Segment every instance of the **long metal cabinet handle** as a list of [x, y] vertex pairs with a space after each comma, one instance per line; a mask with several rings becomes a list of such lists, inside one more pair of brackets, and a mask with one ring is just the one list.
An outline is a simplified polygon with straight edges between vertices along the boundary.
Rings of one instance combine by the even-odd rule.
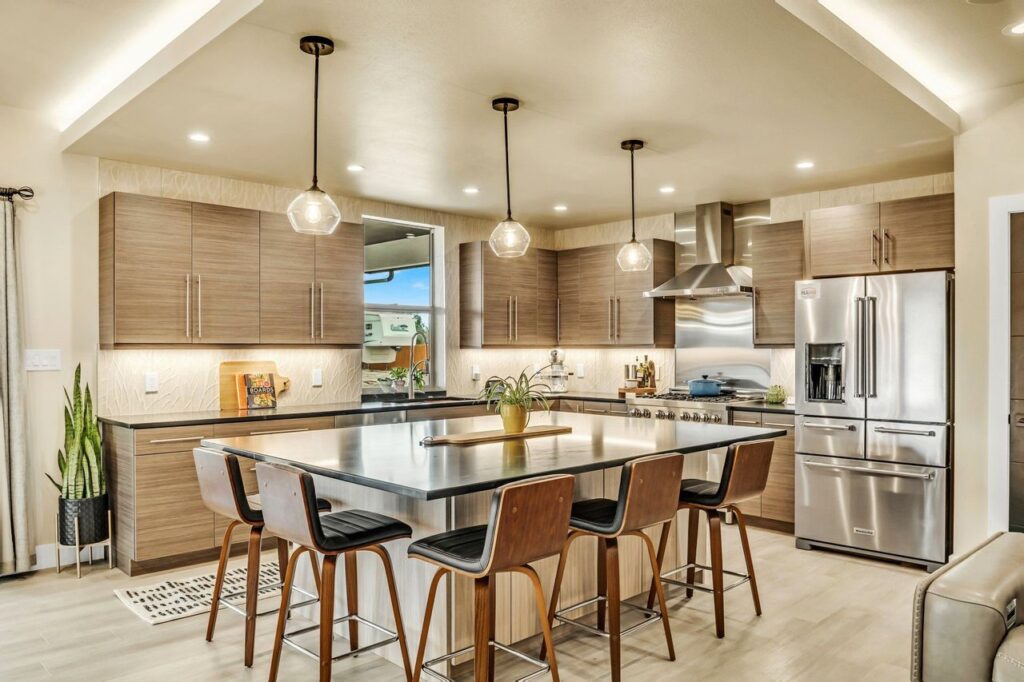
[[518, 296], [514, 296], [514, 336], [515, 340], [518, 340]]
[[876, 232], [872, 232], [871, 237], [870, 247], [871, 259], [873, 266], [879, 266], [877, 255], [876, 257], [876, 244], [880, 244], [880, 240]]
[[616, 338], [621, 338], [621, 299], [617, 298], [615, 300], [615, 334]]
[[180, 437], [157, 439], [152, 439], [148, 441], [151, 444], [175, 443], [201, 440], [207, 436], [200, 434], [202, 435], [195, 435]]
[[319, 309], [320, 317], [320, 338], [323, 339], [324, 337], [324, 285], [322, 281], [320, 284], [320, 311]]
[[859, 467], [829, 464], [817, 462], [803, 461], [804, 466], [846, 471], [881, 476], [925, 480], [932, 480], [935, 476], [934, 472], [924, 473], [915, 473], [883, 470], [864, 467]]
[[[856, 300], [856, 337], [859, 344], [862, 350], [865, 343], [864, 326], [865, 297], [858, 297]], [[864, 397], [865, 391], [865, 363], [863, 360], [863, 350], [861, 352], [861, 361], [855, 374], [855, 397]]]
[[560, 298], [556, 298], [556, 340], [560, 341], [561, 337], [560, 328]]
[[507, 300], [507, 340], [510, 341], [512, 340], [512, 329], [513, 325], [512, 318], [512, 298], [510, 295]]
[[936, 437], [936, 431], [932, 430], [917, 430], [883, 427], [875, 427], [874, 431], [878, 433], [904, 435], [913, 435], [931, 437]]
[[311, 282], [309, 291], [310, 293], [310, 333], [311, 339], [315, 339], [315, 282]]
[[198, 338], [202, 338], [202, 290], [201, 275], [197, 275], [196, 279], [197, 281], [197, 334]]
[[264, 435], [284, 433], [302, 432], [309, 431], [309, 428], [293, 428], [289, 429], [267, 430], [255, 431], [251, 431], [249, 435], [253, 436], [258, 435]]
[[768, 426], [784, 428], [791, 429], [793, 428], [793, 424], [778, 423], [770, 422], [762, 422], [762, 426]]
[[[890, 264], [890, 259], [892, 248], [892, 239], [887, 230], [883, 231], [882, 250], [882, 259], [885, 264]], [[889, 249], [885, 248], [887, 243], [889, 244]]]
[[741, 420], [733, 418], [732, 422], [733, 424], [754, 425], [760, 425], [760, 422], [756, 421]]
[[753, 337], [755, 342], [759, 335], [757, 323], [758, 312], [757, 303], [757, 288], [756, 286], [751, 289], [751, 305], [753, 313], [752, 318]]
[[803, 422], [804, 427], [822, 430], [843, 431], [855, 431], [856, 429], [855, 425], [851, 424], [847, 425], [833, 425], [808, 422]]
[[877, 397], [876, 387], [877, 383], [876, 350], [877, 351], [876, 329], [877, 307], [877, 299], [874, 297], [868, 297], [866, 302], [868, 309], [865, 316], [867, 324], [867, 338], [865, 346], [866, 354], [870, 359], [867, 364], [866, 371], [867, 378], [866, 387], [867, 397], [872, 398]]
[[613, 298], [609, 297], [608, 320], [608, 338], [611, 339], [613, 338], [613, 313], [614, 303]]
[[186, 285], [186, 307], [185, 334], [186, 338], [191, 338], [191, 273], [186, 273], [185, 277]]

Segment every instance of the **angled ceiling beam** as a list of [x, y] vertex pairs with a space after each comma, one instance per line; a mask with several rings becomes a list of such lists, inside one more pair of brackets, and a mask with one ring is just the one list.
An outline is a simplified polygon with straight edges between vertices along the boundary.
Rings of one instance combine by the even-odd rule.
[[105, 63], [99, 64], [90, 78], [85, 79], [81, 88], [59, 104], [54, 114], [56, 126], [61, 130], [60, 147], [65, 150], [261, 4], [264, 0], [181, 0], [167, 16], [155, 17], [153, 22], [112, 52], [111, 58]]
[[961, 117], [945, 102], [914, 78], [903, 68], [816, 0], [775, 0], [778, 4], [873, 72], [956, 134], [961, 132]]

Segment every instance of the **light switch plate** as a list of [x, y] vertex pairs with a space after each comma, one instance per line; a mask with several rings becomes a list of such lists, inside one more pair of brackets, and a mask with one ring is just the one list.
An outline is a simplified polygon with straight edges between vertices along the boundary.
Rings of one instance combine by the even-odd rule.
[[323, 387], [323, 372], [322, 368], [313, 368], [312, 373], [311, 382], [313, 387]]
[[585, 367], [583, 363], [577, 363], [576, 366], [575, 376], [578, 378], [585, 378]]
[[61, 369], [61, 351], [58, 349], [26, 349], [24, 359], [26, 371], [57, 371]]
[[480, 366], [475, 364], [471, 366], [471, 380], [476, 381], [480, 379], [481, 375]]
[[150, 371], [144, 374], [144, 385], [146, 393], [156, 393], [159, 389], [159, 377], [157, 372]]

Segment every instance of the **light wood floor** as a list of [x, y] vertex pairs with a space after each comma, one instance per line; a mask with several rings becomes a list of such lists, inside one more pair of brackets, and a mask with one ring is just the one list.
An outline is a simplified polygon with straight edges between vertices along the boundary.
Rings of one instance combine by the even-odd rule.
[[[711, 597], [699, 593], [688, 602], [675, 587], [668, 592], [677, 661], [666, 661], [662, 629], [654, 624], [623, 640], [623, 678], [627, 680], [795, 680], [839, 682], [846, 680], [907, 680], [912, 597], [915, 585], [925, 574], [918, 570], [818, 551], [795, 550], [790, 536], [752, 529], [752, 543], [765, 615], [756, 617], [745, 585], [726, 593], [726, 639], [715, 639]], [[212, 565], [130, 579], [120, 572], [95, 566], [76, 581], [73, 571], [56, 575], [52, 570], [0, 583], [0, 680], [266, 680], [274, 621], [271, 615], [258, 620], [255, 662], [253, 669], [242, 667], [242, 618], [227, 610], [221, 611], [215, 642], [204, 642], [205, 615], [154, 626], [144, 624], [112, 595], [114, 588], [155, 583], [167, 578], [213, 571]], [[556, 629], [556, 650], [563, 680], [607, 679], [606, 641], [565, 626]], [[334, 678], [349, 680], [402, 680], [402, 671], [372, 654], [334, 664]], [[282, 660], [281, 680], [316, 679], [315, 661], [286, 648]], [[726, 527], [726, 568], [743, 568], [735, 527]], [[498, 657], [498, 680], [513, 679], [530, 670], [504, 654]]]

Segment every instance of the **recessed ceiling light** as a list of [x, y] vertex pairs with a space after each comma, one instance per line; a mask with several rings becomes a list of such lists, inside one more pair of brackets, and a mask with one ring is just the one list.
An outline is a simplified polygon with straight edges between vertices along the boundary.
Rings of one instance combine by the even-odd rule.
[[553, 206], [553, 210], [557, 212], [566, 212], [568, 207], [564, 204], [558, 204]]
[[801, 161], [795, 164], [795, 167], [798, 169], [805, 170], [813, 168], [815, 166], [814, 162], [809, 160], [804, 160], [806, 161]]
[[474, 186], [468, 186], [463, 189], [464, 193], [468, 195], [475, 195], [479, 193], [479, 189]]
[[210, 141], [210, 136], [203, 132], [197, 131], [189, 134], [188, 139], [194, 142], [201, 143], [206, 143]]
[[1020, 21], [1007, 25], [1002, 31], [1004, 35], [1015, 36], [1024, 36], [1024, 21]]
[[357, 164], [350, 164], [346, 167], [349, 172], [358, 173], [364, 171], [364, 166]]
[[659, 188], [659, 192], [663, 194], [670, 194], [675, 192], [675, 188], [672, 186], [667, 186], [667, 185]]

